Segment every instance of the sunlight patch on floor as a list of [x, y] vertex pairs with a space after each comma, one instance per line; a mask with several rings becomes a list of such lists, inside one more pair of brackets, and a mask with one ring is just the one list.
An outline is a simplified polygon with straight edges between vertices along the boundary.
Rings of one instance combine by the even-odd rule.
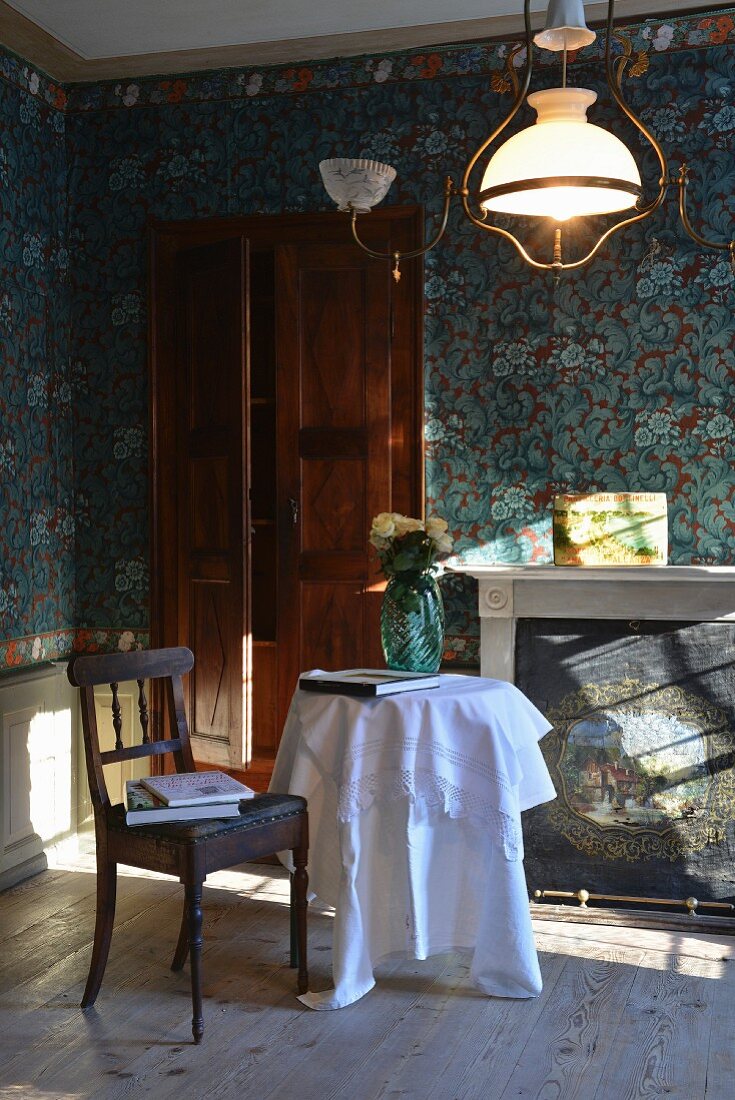
[[[715, 980], [724, 977], [728, 966], [732, 966], [732, 955], [729, 948], [721, 949], [716, 945], [711, 951], [703, 950], [702, 944], [706, 942], [706, 937], [687, 937], [675, 932], [655, 931], [656, 940], [647, 942], [640, 934], [642, 930], [630, 928], [622, 930], [615, 928], [612, 937], [607, 937], [605, 926], [596, 926], [597, 936], [593, 938], [585, 928], [585, 934], [575, 934], [574, 930], [562, 935], [543, 928], [544, 922], [535, 922], [535, 938], [538, 952], [550, 955], [594, 959], [618, 965], [626, 965], [626, 952], [629, 956], [630, 965], [646, 969], [682, 973], [692, 976], [700, 976]], [[579, 924], [570, 927], [579, 930]], [[648, 930], [646, 936], [652, 935]]]

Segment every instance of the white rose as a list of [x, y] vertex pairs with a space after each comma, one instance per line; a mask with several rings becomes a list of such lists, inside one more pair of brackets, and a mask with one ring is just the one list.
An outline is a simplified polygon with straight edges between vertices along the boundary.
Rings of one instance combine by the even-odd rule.
[[410, 517], [397, 515], [395, 523], [395, 531], [397, 538], [416, 531], [425, 530], [422, 521]]
[[448, 523], [443, 518], [433, 515], [426, 522], [426, 531], [429, 536], [435, 538], [439, 538], [448, 528]]
[[380, 513], [372, 520], [371, 537], [371, 542], [373, 535], [384, 539], [389, 538], [394, 534], [396, 529], [393, 514], [391, 513]]
[[438, 553], [447, 553], [451, 552], [453, 544], [452, 538], [446, 534], [442, 534], [439, 538], [433, 539]]

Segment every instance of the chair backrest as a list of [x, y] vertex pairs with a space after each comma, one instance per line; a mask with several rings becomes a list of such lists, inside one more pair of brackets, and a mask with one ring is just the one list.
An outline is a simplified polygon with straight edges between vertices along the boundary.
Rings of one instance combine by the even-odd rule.
[[[75, 655], [69, 662], [67, 673], [70, 683], [80, 689], [82, 719], [86, 759], [91, 797], [96, 814], [110, 803], [103, 771], [104, 765], [172, 752], [177, 772], [193, 772], [195, 768], [190, 742], [184, 704], [182, 676], [193, 668], [194, 658], [190, 650], [184, 647], [99, 655]], [[122, 742], [122, 715], [118, 692], [119, 683], [137, 680], [139, 717], [142, 734], [140, 745], [124, 746]], [[163, 680], [164, 702], [170, 725], [170, 737], [166, 739], [150, 739], [150, 715], [144, 688], [146, 680]], [[94, 686], [108, 684], [112, 694], [112, 718], [115, 735], [115, 749], [101, 752], [96, 714]]]

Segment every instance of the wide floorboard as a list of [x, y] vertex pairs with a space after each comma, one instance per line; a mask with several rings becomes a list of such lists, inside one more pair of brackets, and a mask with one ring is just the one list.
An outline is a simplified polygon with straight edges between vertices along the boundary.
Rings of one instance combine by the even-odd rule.
[[[735, 941], [729, 937], [543, 921], [535, 924], [545, 986], [536, 1001], [489, 1000], [469, 986], [467, 955], [445, 955], [423, 962], [387, 961], [378, 968], [376, 989], [355, 1005], [338, 1012], [311, 1012], [296, 1000], [294, 974], [288, 967], [288, 883], [284, 872], [259, 864], [213, 875], [205, 888], [205, 1036], [201, 1047], [191, 1044], [189, 970], [174, 975], [169, 968], [179, 926], [183, 889], [173, 880], [121, 868], [117, 920], [106, 977], [95, 1008], [84, 1013], [79, 1007], [89, 961], [94, 915], [94, 865], [88, 854], [0, 894], [0, 1098], [46, 1098], [120, 1098], [136, 1096], [262, 1100], [396, 1100], [511, 1100], [625, 1100], [680, 1097], [689, 1100], [728, 1100], [735, 1095]], [[330, 985], [331, 915], [316, 905], [310, 915], [311, 986], [315, 989]]]

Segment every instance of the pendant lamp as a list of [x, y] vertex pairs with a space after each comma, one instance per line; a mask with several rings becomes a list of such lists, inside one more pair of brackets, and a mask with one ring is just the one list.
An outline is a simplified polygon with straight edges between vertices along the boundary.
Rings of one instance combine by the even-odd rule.
[[[654, 150], [660, 170], [656, 192], [646, 199], [637, 162], [621, 139], [586, 116], [596, 106], [596, 92], [567, 84], [567, 55], [592, 43], [597, 35], [586, 26], [582, 0], [550, 0], [544, 29], [532, 36], [529, 0], [524, 0], [525, 41], [511, 49], [505, 66], [515, 97], [507, 115], [470, 157], [457, 187], [449, 176], [445, 181], [443, 210], [435, 233], [425, 245], [410, 252], [385, 254], [370, 249], [359, 237], [356, 220], [383, 198], [396, 174], [392, 167], [368, 160], [334, 158], [319, 164], [325, 186], [340, 208], [349, 210], [353, 240], [372, 257], [392, 261], [394, 278], [400, 278], [400, 262], [429, 252], [445, 234], [452, 197], [458, 197], [466, 217], [481, 231], [509, 241], [527, 264], [538, 270], [550, 270], [557, 279], [563, 271], [579, 268], [590, 262], [612, 235], [651, 216], [661, 204], [670, 185], [678, 187], [680, 216], [684, 230], [702, 247], [728, 251], [735, 270], [735, 242], [708, 241], [693, 228], [688, 214], [686, 196], [689, 168], [685, 163], [675, 178], [670, 178], [666, 157], [660, 143], [624, 101], [621, 88], [623, 76], [632, 59], [631, 41], [614, 30], [614, 0], [608, 2], [605, 54], [605, 77], [612, 100]], [[618, 214], [624, 215], [604, 230], [587, 254], [572, 260], [564, 259], [562, 229], [569, 218]], [[496, 213], [508, 218], [550, 218], [554, 250], [547, 261], [532, 256], [512, 230], [491, 220]], [[533, 45], [561, 54], [561, 83], [556, 87], [528, 94], [533, 68]], [[536, 112], [536, 120], [490, 151], [525, 102]], [[525, 46], [526, 58], [523, 80], [519, 81], [514, 63]], [[484, 170], [478, 188], [475, 181], [480, 166]], [[613, 58], [613, 40], [620, 48]]]

